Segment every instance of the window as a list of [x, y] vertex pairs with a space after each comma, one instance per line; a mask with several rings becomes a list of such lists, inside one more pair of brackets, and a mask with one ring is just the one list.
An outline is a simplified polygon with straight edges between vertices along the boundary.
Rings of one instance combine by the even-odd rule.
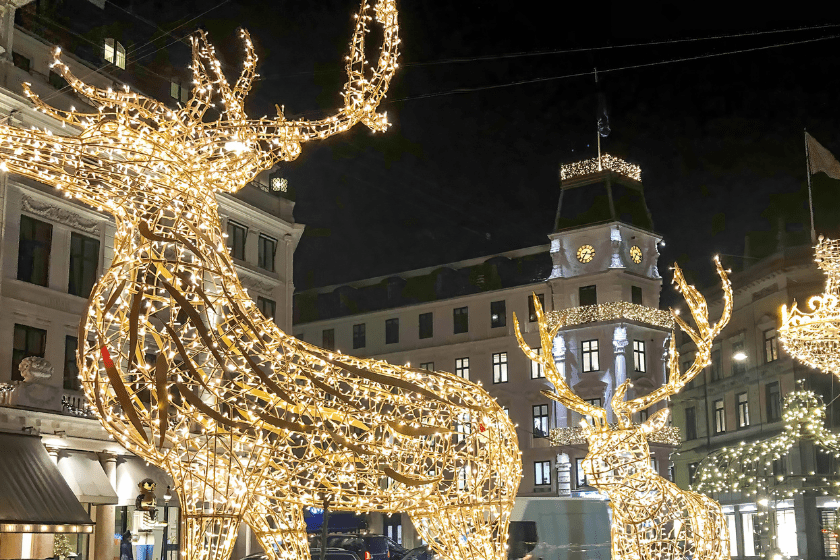
[[36, 328], [25, 325], [16, 324], [14, 328], [11, 381], [16, 381], [24, 379], [19, 370], [20, 364], [24, 358], [32, 356], [40, 357], [44, 358], [46, 343], [46, 330]]
[[767, 383], [765, 387], [767, 414], [767, 422], [775, 422], [781, 420], [781, 401], [780, 386], [778, 381]]
[[741, 428], [748, 427], [750, 424], [749, 414], [748, 395], [746, 392], [737, 394], [737, 405], [738, 427]]
[[793, 509], [776, 509], [777, 543], [778, 547], [783, 555], [789, 558], [798, 556], [798, 548], [796, 526], [795, 513]]
[[778, 352], [777, 333], [775, 329], [764, 331], [764, 341], [765, 363], [769, 363], [778, 360]]
[[652, 470], [656, 473], [658, 473], [658, 461], [654, 454], [652, 452], [650, 455], [650, 463]]
[[65, 336], [65, 349], [63, 379], [63, 383], [64, 389], [77, 391], [81, 390], [81, 385], [76, 358], [78, 343], [77, 337], [69, 336]]
[[646, 372], [645, 346], [645, 342], [640, 340], [633, 340], [633, 348], [634, 368], [636, 372]]
[[170, 95], [174, 100], [179, 100], [184, 103], [187, 103], [189, 100], [190, 91], [188, 86], [183, 85], [179, 80], [173, 79], [170, 83]]
[[471, 434], [471, 419], [469, 413], [461, 413], [456, 416], [455, 427], [455, 442], [459, 443], [465, 440], [467, 436]]
[[737, 360], [733, 357], [744, 352], [744, 343], [741, 341], [732, 344], [732, 374], [735, 375], [744, 373], [746, 370], [746, 359]]
[[754, 519], [755, 513], [741, 511], [743, 543], [744, 547], [743, 554], [748, 557], [758, 555], [757, 544], [760, 543], [760, 526], [755, 526]]
[[113, 38], [106, 38], [104, 48], [104, 59], [109, 62], [120, 68], [124, 70], [126, 65], [125, 50], [124, 46]]
[[535, 469], [535, 485], [540, 486], [551, 485], [551, 478], [550, 474], [551, 470], [551, 461], [538, 461], [534, 463]]
[[366, 326], [363, 322], [362, 324], [356, 324], [352, 326], [353, 334], [353, 349], [364, 348], [366, 345]]
[[12, 52], [12, 57], [13, 65], [29, 73], [31, 66], [31, 60], [27, 57], [20, 54], [16, 52]]
[[433, 315], [431, 311], [427, 313], [423, 313], [419, 315], [419, 338], [422, 339], [431, 338], [433, 335]]
[[324, 329], [322, 332], [322, 347], [328, 350], [335, 350], [335, 334], [334, 329]]
[[245, 260], [245, 249], [247, 229], [246, 227], [233, 221], [229, 220], [227, 224], [227, 245], [233, 258], [241, 260]]
[[549, 436], [549, 419], [548, 404], [532, 405], [533, 435], [536, 438], [544, 438]]
[[71, 232], [70, 265], [68, 290], [70, 294], [87, 298], [90, 294], [97, 278], [99, 255], [99, 240], [91, 238]]
[[[528, 302], [529, 322], [536, 322], [537, 320], [536, 311], [533, 294], [528, 297]], [[544, 294], [537, 294], [537, 299], [544, 311], [545, 310], [544, 299]]]
[[583, 458], [575, 458], [576, 484], [576, 488], [581, 488], [587, 485], [586, 476], [582, 466]]
[[699, 463], [695, 462], [687, 465], [688, 479], [689, 484], [693, 484], [695, 478]]
[[504, 327], [506, 326], [506, 309], [505, 300], [491, 302], [491, 328]]
[[822, 536], [824, 549], [823, 558], [835, 558], [840, 556], [840, 539], [838, 539], [837, 528], [838, 518], [836, 510], [828, 509], [820, 509], [820, 527]]
[[455, 334], [468, 332], [469, 326], [468, 311], [468, 307], [462, 307], [453, 309], [453, 317], [454, 327], [453, 331]]
[[685, 410], [685, 437], [686, 441], [697, 439], [696, 422], [696, 411], [695, 407], [687, 407]]
[[427, 371], [434, 371], [434, 362], [424, 362], [426, 363], [421, 363], [419, 364], [419, 368]]
[[726, 425], [724, 401], [721, 399], [714, 401], [713, 405], [714, 411], [714, 422], [715, 434], [725, 433], [726, 429]]
[[730, 548], [730, 557], [738, 556], [738, 542], [736, 529], [737, 527], [736, 518], [734, 512], [732, 513], [726, 513], [725, 515], [727, 522], [729, 534]]
[[493, 383], [504, 383], [508, 382], [508, 366], [507, 353], [505, 352], [491, 354], [492, 356]]
[[720, 381], [723, 377], [723, 371], [721, 365], [721, 355], [720, 348], [712, 351], [711, 355], [711, 359], [710, 370], [711, 381]]
[[582, 306], [597, 305], [596, 285], [592, 285], [590, 286], [579, 287], [579, 305]]
[[582, 341], [582, 371], [584, 372], [599, 371], [599, 354], [598, 341], [596, 338], [595, 340]]
[[276, 302], [273, 300], [259, 296], [257, 298], [257, 304], [259, 309], [263, 316], [273, 321], [276, 317]]
[[399, 342], [399, 318], [393, 318], [385, 321], [386, 341], [385, 339], [386, 344], [394, 344]]
[[18, 270], [17, 279], [42, 286], [47, 286], [49, 278], [49, 268], [51, 245], [52, 225], [22, 214], [20, 225], [18, 264]]
[[642, 292], [641, 287], [637, 286], [631, 286], [631, 303], [639, 305], [643, 305]]
[[263, 269], [274, 272], [275, 268], [275, 258], [277, 243], [275, 239], [260, 233], [258, 240], [258, 266]]
[[459, 358], [455, 360], [455, 374], [464, 379], [469, 380], [470, 376], [470, 364], [468, 356], [463, 358]]
[[[538, 379], [545, 378], [545, 374], [543, 370], [540, 362], [530, 360], [531, 379]], [[533, 351], [538, 355], [542, 355], [542, 348], [537, 348]]]
[[639, 424], [643, 423], [647, 421], [649, 417], [649, 411], [646, 409], [639, 411]]

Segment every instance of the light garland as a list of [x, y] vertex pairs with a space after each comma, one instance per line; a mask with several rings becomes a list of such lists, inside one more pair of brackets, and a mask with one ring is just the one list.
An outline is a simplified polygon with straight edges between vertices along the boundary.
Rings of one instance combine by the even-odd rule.
[[716, 492], [741, 492], [745, 497], [770, 496], [781, 498], [790, 497], [809, 490], [817, 490], [824, 495], [840, 495], [840, 478], [835, 476], [830, 480], [825, 476], [812, 472], [806, 474], [773, 473], [773, 462], [786, 456], [795, 443], [804, 440], [812, 441], [826, 452], [840, 458], [840, 436], [825, 429], [825, 406], [821, 398], [810, 391], [791, 392], [785, 399], [783, 416], [784, 428], [780, 434], [748, 443], [743, 441], [731, 447], [725, 447], [709, 455], [701, 462], [694, 479], [699, 481], [693, 487], [696, 491], [708, 494]]
[[[573, 427], [556, 428], [551, 430], [549, 437], [550, 445], [554, 446], [575, 445], [587, 444], [586, 431], [580, 426], [571, 426]], [[672, 426], [665, 426], [660, 429], [646, 434], [646, 440], [651, 443], [674, 446], [679, 446], [681, 442], [680, 428]], [[607, 427], [611, 430], [615, 430], [619, 429], [617, 423], [610, 423]]]
[[555, 333], [562, 328], [603, 321], [630, 320], [665, 329], [671, 330], [675, 329], [675, 323], [669, 311], [652, 308], [628, 302], [619, 301], [546, 312], [546, 322], [550, 331]]
[[[409, 512], [420, 537], [448, 560], [480, 558], [505, 560], [508, 523], [522, 473], [515, 428], [502, 408], [480, 387], [455, 375], [396, 366], [381, 361], [357, 359], [309, 345], [283, 333], [258, 310], [239, 282], [218, 215], [216, 192], [236, 192], [266, 168], [298, 157], [303, 142], [326, 138], [360, 122], [377, 131], [387, 128], [386, 115], [375, 112], [397, 67], [398, 29], [395, 0], [377, 0], [373, 10], [384, 32], [378, 63], [369, 66], [364, 58], [364, 37], [373, 18], [363, 0], [348, 57], [343, 107], [333, 116], [316, 121], [286, 120], [280, 107], [276, 118], [248, 119], [243, 104], [255, 75], [256, 57], [248, 34], [242, 33], [246, 48], [244, 70], [234, 86], [229, 85], [203, 32], [192, 41], [195, 86], [187, 105], [176, 111], [134, 92], [97, 89], [78, 80], [57, 57], [54, 66], [73, 90], [99, 109], [90, 115], [53, 109], [25, 88], [36, 107], [79, 134], [73, 137], [0, 125], [0, 167], [62, 190], [68, 196], [116, 216], [113, 262], [94, 288], [80, 326], [78, 363], [84, 390], [106, 430], [127, 449], [172, 475], [182, 508], [182, 557], [186, 560], [228, 560], [242, 520], [251, 527], [271, 560], [309, 558], [302, 507], [329, 504], [331, 510]], [[215, 106], [219, 118], [208, 120]]]
[[811, 297], [807, 303], [812, 312], [806, 313], [799, 310], [795, 301], [789, 311], [786, 305], [781, 307], [782, 325], [778, 330], [781, 343], [789, 354], [801, 362], [824, 372], [840, 376], [840, 240], [824, 239], [821, 235], [816, 250], [816, 262], [826, 275], [826, 286], [823, 294]]
[[[704, 495], [679, 489], [675, 484], [659, 476], [650, 465], [649, 435], [665, 428], [669, 410], [665, 408], [653, 413], [645, 423], [633, 426], [631, 415], [677, 393], [709, 364], [712, 342], [731, 318], [733, 302], [731, 285], [719, 261], [714, 259], [723, 286], [723, 309], [720, 321], [710, 326], [706, 301], [696, 288], [687, 284], [679, 267], [675, 266], [674, 281], [685, 299], [697, 326], [696, 330], [675, 314], [674, 321], [690, 336], [697, 348], [692, 366], [681, 374], [675, 336], [671, 336], [668, 383], [647, 394], [625, 401], [630, 381], [625, 381], [615, 391], [610, 404], [618, 421], [615, 428], [608, 425], [606, 409], [591, 404], [574, 393], [556, 367], [551, 350], [557, 327], [550, 327], [536, 296], [534, 300], [543, 352], [537, 353], [525, 343], [514, 313], [514, 331], [521, 348], [530, 359], [542, 365], [548, 380], [554, 384], [555, 392], [543, 391], [544, 395], [591, 420], [581, 420], [580, 434], [590, 447], [582, 464], [588, 483], [609, 496], [612, 511], [611, 556], [613, 560], [681, 560], [688, 557], [718, 560], [730, 560], [727, 521], [719, 504]], [[574, 432], [564, 432], [570, 439]]]
[[610, 170], [627, 177], [636, 181], [641, 181], [641, 170], [640, 166], [629, 163], [617, 157], [605, 153], [601, 155], [600, 162], [598, 157], [568, 164], [561, 165], [560, 170], [560, 175], [561, 181], [568, 180], [577, 177], [593, 174], [603, 170]]

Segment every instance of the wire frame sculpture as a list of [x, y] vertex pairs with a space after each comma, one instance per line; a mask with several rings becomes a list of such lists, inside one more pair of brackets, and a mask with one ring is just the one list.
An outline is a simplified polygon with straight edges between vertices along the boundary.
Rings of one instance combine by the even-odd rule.
[[786, 305], [782, 306], [782, 324], [779, 330], [780, 340], [786, 351], [797, 360], [809, 366], [840, 377], [840, 240], [825, 239], [821, 235], [815, 250], [816, 262], [826, 275], [826, 285], [824, 293], [809, 298], [807, 304], [811, 313], [800, 311], [795, 301], [789, 310]]
[[641, 425], [633, 425], [631, 415], [677, 393], [710, 363], [711, 348], [713, 341], [730, 319], [732, 310], [732, 293], [730, 281], [716, 258], [716, 267], [723, 286], [723, 309], [721, 319], [710, 326], [706, 301], [696, 288], [687, 284], [679, 267], [675, 266], [674, 281], [687, 302], [697, 327], [693, 328], [673, 312], [674, 319], [696, 345], [695, 360], [686, 372], [681, 373], [674, 337], [671, 335], [668, 382], [648, 394], [631, 399], [625, 398], [631, 383], [625, 380], [616, 390], [610, 403], [617, 422], [616, 428], [609, 426], [607, 412], [604, 408], [591, 404], [575, 394], [555, 365], [550, 350], [557, 332], [565, 325], [561, 322], [549, 327], [539, 302], [534, 297], [543, 353], [537, 353], [527, 345], [521, 335], [518, 321], [514, 315], [515, 332], [521, 348], [530, 359], [542, 365], [556, 391], [543, 391], [544, 395], [591, 420], [581, 420], [582, 433], [590, 447], [582, 465], [588, 483], [608, 495], [612, 509], [611, 556], [614, 560], [679, 560], [686, 558], [724, 560], [729, 558], [728, 526], [720, 505], [706, 496], [681, 489], [655, 472], [651, 465], [648, 436], [663, 429], [667, 421], [668, 408], [660, 409]]
[[[244, 70], [231, 87], [204, 33], [192, 39], [195, 86], [187, 104], [176, 111], [135, 92], [97, 89], [77, 79], [57, 56], [54, 65], [74, 91], [98, 109], [91, 114], [55, 110], [25, 88], [34, 105], [77, 134], [68, 136], [0, 125], [0, 167], [62, 190], [67, 195], [115, 216], [114, 260], [94, 288], [80, 326], [78, 362], [84, 390], [104, 427], [127, 449], [172, 474], [182, 509], [182, 549], [185, 560], [227, 560], [242, 521], [252, 528], [271, 560], [309, 558], [302, 507], [327, 503], [334, 510], [408, 512], [422, 538], [447, 559], [505, 559], [509, 517], [522, 473], [515, 429], [504, 411], [483, 389], [455, 375], [395, 366], [382, 361], [358, 359], [310, 345], [287, 335], [261, 313], [241, 285], [221, 227], [215, 193], [237, 191], [262, 170], [297, 157], [304, 142], [326, 138], [361, 122], [376, 131], [387, 128], [386, 117], [376, 112], [396, 68], [399, 42], [395, 1], [378, 0], [373, 10], [362, 0], [348, 58], [343, 107], [331, 117], [315, 121], [287, 120], [279, 108], [277, 118], [248, 119], [242, 106], [255, 75], [256, 55], [246, 31]], [[385, 30], [378, 62], [370, 66], [364, 59], [364, 38], [374, 17]]]

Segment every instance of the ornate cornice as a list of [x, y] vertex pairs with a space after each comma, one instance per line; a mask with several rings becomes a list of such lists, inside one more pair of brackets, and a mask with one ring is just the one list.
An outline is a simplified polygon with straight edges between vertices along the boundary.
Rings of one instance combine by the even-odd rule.
[[33, 198], [23, 194], [22, 201], [22, 209], [25, 211], [47, 219], [96, 236], [100, 236], [100, 223], [95, 220], [88, 220], [73, 212]]

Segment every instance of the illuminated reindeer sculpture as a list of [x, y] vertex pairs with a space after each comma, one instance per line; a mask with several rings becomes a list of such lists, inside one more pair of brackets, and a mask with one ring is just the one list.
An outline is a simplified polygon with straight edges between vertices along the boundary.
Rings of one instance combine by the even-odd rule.
[[732, 290], [726, 274], [716, 258], [716, 266], [723, 285], [724, 307], [721, 319], [710, 327], [705, 299], [694, 287], [687, 284], [679, 267], [675, 267], [674, 280], [687, 302], [697, 326], [696, 331], [674, 314], [675, 320], [694, 342], [697, 348], [693, 364], [685, 373], [680, 373], [677, 353], [672, 335], [668, 367], [670, 374], [667, 383], [647, 395], [625, 400], [630, 381], [626, 381], [616, 389], [611, 404], [618, 425], [613, 429], [608, 423], [605, 409], [588, 403], [573, 392], [555, 366], [550, 349], [557, 331], [563, 324], [549, 330], [540, 304], [535, 300], [542, 347], [544, 351], [539, 355], [523, 341], [515, 316], [514, 325], [519, 344], [530, 359], [541, 364], [556, 391], [543, 393], [574, 411], [593, 419], [593, 424], [582, 421], [583, 432], [589, 444], [589, 452], [582, 463], [587, 482], [609, 496], [612, 512], [611, 545], [613, 560], [680, 560], [688, 558], [708, 560], [729, 560], [728, 526], [720, 505], [706, 496], [683, 490], [658, 475], [651, 466], [647, 435], [665, 426], [669, 409], [659, 410], [640, 426], [633, 426], [631, 419], [633, 414], [677, 393], [710, 363], [710, 354], [713, 341], [730, 319], [732, 308]]
[[115, 217], [114, 260], [94, 288], [79, 330], [79, 369], [86, 394], [104, 426], [125, 448], [172, 474], [182, 509], [182, 551], [185, 560], [227, 560], [242, 521], [252, 528], [271, 558], [305, 559], [309, 556], [303, 507], [329, 505], [332, 510], [409, 512], [421, 537], [447, 559], [505, 559], [508, 522], [522, 471], [514, 427], [501, 407], [483, 389], [457, 376], [353, 358], [304, 343], [283, 333], [261, 312], [240, 285], [222, 231], [215, 193], [236, 191], [277, 162], [296, 159], [304, 142], [326, 138], [361, 122], [375, 131], [387, 128], [386, 116], [375, 113], [397, 66], [398, 32], [395, 0], [377, 0], [373, 13], [385, 32], [378, 62], [370, 67], [364, 57], [364, 38], [373, 17], [363, 0], [349, 54], [343, 107], [333, 116], [316, 121], [286, 120], [279, 108], [277, 118], [248, 119], [242, 106], [255, 76], [256, 57], [247, 32], [244, 68], [234, 87], [227, 83], [213, 49], [201, 33], [193, 41], [194, 90], [185, 106], [176, 110], [134, 92], [97, 89], [78, 80], [57, 57], [55, 66], [75, 92], [99, 109], [88, 115], [51, 108], [25, 88], [34, 104], [75, 136], [0, 125], [0, 168], [53, 186]]

